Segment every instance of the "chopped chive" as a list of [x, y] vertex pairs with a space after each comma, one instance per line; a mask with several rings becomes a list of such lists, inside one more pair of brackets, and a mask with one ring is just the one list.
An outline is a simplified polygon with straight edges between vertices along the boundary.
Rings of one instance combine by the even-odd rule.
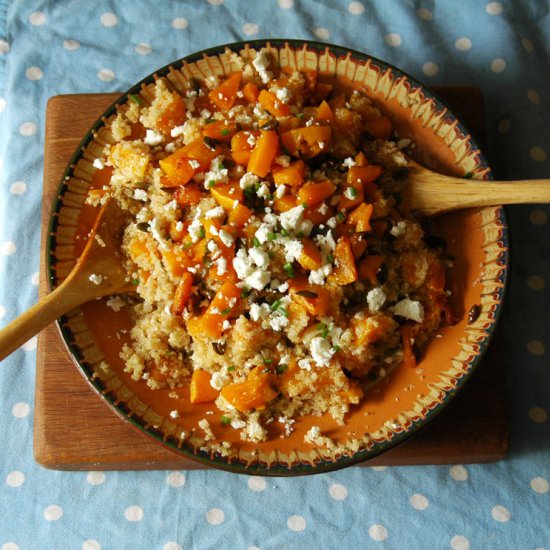
[[349, 194], [354, 198], [357, 197], [358, 193], [357, 189], [353, 187], [349, 187], [348, 190], [349, 190]]
[[228, 425], [232, 422], [231, 421], [230, 417], [226, 416], [227, 415], [222, 415], [220, 419], [221, 424], [224, 425]]
[[288, 317], [288, 311], [283, 307], [279, 307], [277, 310], [280, 314], [286, 317]]
[[300, 238], [304, 237], [305, 235], [303, 231], [298, 231], [296, 234], [297, 237]]
[[305, 117], [305, 113], [301, 112], [302, 113], [298, 113], [297, 116], [296, 114], [297, 118], [301, 119]]
[[227, 315], [231, 312], [231, 308], [229, 307], [221, 311], [221, 315]]
[[289, 234], [287, 230], [283, 228], [282, 228], [280, 232], [281, 236], [285, 237], [289, 236]]
[[263, 361], [265, 365], [266, 363], [267, 365], [272, 363], [273, 361], [273, 359], [269, 357], [263, 357]]
[[276, 311], [279, 307], [281, 303], [281, 301], [282, 300], [278, 299], [271, 304], [270, 308], [272, 311]]
[[300, 205], [304, 208], [307, 209], [309, 206], [307, 202], [304, 202]]
[[335, 344], [334, 343], [333, 348], [335, 351], [336, 352], [340, 351], [340, 349], [341, 349], [339, 345]]
[[287, 263], [285, 264], [284, 264], [283, 268], [290, 278], [294, 278], [295, 276], [295, 272], [292, 264], [291, 263]]
[[230, 130], [225, 128], [223, 129], [222, 129], [220, 133], [221, 133], [222, 136], [226, 136], [230, 134]]
[[326, 257], [327, 262], [329, 263], [333, 263], [334, 261], [334, 256], [333, 258], [332, 254], [328, 254]]
[[245, 298], [248, 297], [251, 292], [251, 289], [247, 288], [243, 288], [241, 291], [241, 298]]
[[276, 235], [275, 233], [271, 232], [269, 233], [268, 234], [268, 240], [271, 241], [275, 240], [277, 236]]
[[277, 374], [282, 374], [288, 369], [288, 365], [284, 364], [281, 364], [277, 366], [276, 369]]
[[344, 213], [340, 211], [337, 215], [337, 219], [340, 221], [344, 221], [346, 217]]
[[216, 185], [216, 181], [212, 179], [213, 180], [209, 180], [207, 184], [209, 188], [211, 188], [215, 186]]
[[131, 282], [134, 285], [138, 285], [139, 283], [139, 279], [135, 278], [136, 279], [132, 279]]
[[231, 372], [235, 370], [237, 368], [233, 365], [232, 365], [227, 368], [227, 372]]
[[201, 227], [199, 231], [199, 236], [200, 238], [204, 238], [205, 236], [205, 231], [203, 227]]
[[194, 243], [192, 242], [190, 242], [188, 243], [183, 246], [183, 250], [187, 250], [194, 246]]
[[329, 333], [327, 325], [323, 323], [320, 323], [317, 327], [318, 331], [319, 330], [321, 337], [325, 339], [328, 337], [328, 333]]
[[260, 247], [261, 245], [260, 241], [255, 237], [253, 237], [253, 243], [255, 247]]
[[129, 96], [132, 101], [139, 105], [143, 102], [142, 101], [140, 97], [138, 95], [134, 94], [130, 94]]

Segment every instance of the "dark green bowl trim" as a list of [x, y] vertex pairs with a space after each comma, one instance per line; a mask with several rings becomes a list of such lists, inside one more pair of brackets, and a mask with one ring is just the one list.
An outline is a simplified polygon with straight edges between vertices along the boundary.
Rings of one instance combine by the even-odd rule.
[[[268, 467], [266, 463], [256, 462], [249, 465], [235, 458], [228, 458], [187, 447], [162, 436], [158, 430], [147, 426], [140, 416], [130, 413], [129, 409], [108, 392], [99, 378], [93, 376], [93, 368], [83, 357], [68, 326], [66, 316], [58, 320], [58, 328], [69, 350], [73, 361], [87, 381], [116, 414], [138, 431], [151, 437], [166, 448], [201, 464], [236, 473], [276, 476], [295, 476], [329, 472], [369, 460], [402, 443], [421, 429], [442, 412], [470, 379], [487, 351], [502, 313], [503, 302], [509, 274], [508, 230], [506, 217], [503, 207], [497, 210], [498, 219], [502, 226], [502, 234], [499, 240], [502, 249], [499, 262], [503, 269], [498, 279], [502, 286], [494, 294], [499, 298], [492, 321], [487, 330], [487, 335], [479, 344], [479, 351], [453, 389], [422, 418], [413, 421], [409, 429], [383, 442], [374, 443], [372, 447], [332, 460], [320, 460], [313, 463], [295, 463], [291, 466], [278, 463]], [[384, 61], [352, 49], [320, 42], [286, 39], [264, 39], [241, 42], [236, 42], [207, 49], [190, 55], [168, 64], [141, 80], [111, 104], [95, 122], [80, 143], [68, 164], [57, 190], [57, 199], [53, 202], [45, 251], [49, 286], [50, 290], [56, 285], [55, 266], [57, 262], [54, 254], [56, 243], [55, 235], [58, 225], [58, 212], [63, 203], [62, 199], [67, 187], [66, 181], [72, 177], [74, 168], [84, 150], [94, 138], [94, 133], [104, 125], [106, 119], [115, 113], [118, 106], [126, 102], [130, 94], [139, 93], [143, 85], [151, 84], [159, 77], [163, 77], [172, 69], [178, 70], [186, 63], [192, 63], [208, 56], [215, 56], [223, 53], [228, 49], [238, 52], [247, 45], [255, 50], [267, 46], [282, 47], [288, 44], [291, 48], [300, 49], [306, 46], [313, 51], [324, 52], [327, 48], [337, 57], [351, 57], [363, 62], [369, 60], [381, 69], [390, 70], [399, 77], [404, 77], [415, 88], [421, 88], [425, 98], [433, 100], [437, 110], [446, 110], [445, 121], [457, 121], [456, 127], [468, 140], [480, 168], [488, 170], [488, 178], [492, 179], [491, 169], [478, 145], [465, 126], [453, 113], [443, 100], [410, 75]]]

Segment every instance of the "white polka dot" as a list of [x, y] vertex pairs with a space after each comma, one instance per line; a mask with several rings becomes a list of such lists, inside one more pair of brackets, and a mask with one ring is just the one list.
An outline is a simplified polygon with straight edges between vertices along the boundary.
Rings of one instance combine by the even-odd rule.
[[105, 12], [107, 13], [103, 13], [100, 17], [100, 20], [103, 26], [107, 27], [111, 27], [116, 26], [118, 22], [118, 18], [117, 17], [114, 13], [110, 12]]
[[468, 472], [466, 468], [464, 466], [460, 465], [454, 465], [449, 469], [449, 473], [452, 479], [456, 481], [466, 481], [468, 478]]
[[521, 39], [521, 43], [526, 52], [530, 53], [533, 52], [534, 48], [533, 42], [528, 38], [525, 37]]
[[27, 79], [32, 81], [36, 81], [42, 79], [43, 77], [43, 72], [40, 68], [35, 66], [32, 66], [27, 69], [26, 68], [25, 74]]
[[548, 218], [547, 214], [544, 210], [540, 209], [534, 209], [530, 214], [530, 220], [532, 224], [537, 225], [545, 225], [547, 222]]
[[77, 49], [80, 47], [80, 43], [77, 41], [73, 39], [65, 39], [63, 42], [63, 47], [67, 50], [72, 51]]
[[245, 550], [262, 550], [259, 547], [255, 546], [250, 546]]
[[31, 409], [29, 404], [25, 402], [19, 402], [15, 404], [14, 404], [12, 408], [12, 415], [17, 418], [23, 418], [29, 415]]
[[545, 150], [539, 146], [535, 146], [529, 149], [529, 155], [533, 161], [542, 162], [547, 159], [547, 155]]
[[545, 279], [540, 276], [536, 275], [532, 275], [527, 278], [527, 284], [530, 289], [536, 291], [541, 290], [545, 288]]
[[31, 282], [34, 286], [38, 286], [39, 284], [39, 272], [35, 272], [32, 276], [31, 278]]
[[172, 541], [170, 541], [163, 545], [163, 550], [183, 550], [183, 547], [176, 542]]
[[304, 517], [300, 515], [291, 515], [287, 520], [287, 526], [290, 530], [298, 532], [306, 530], [306, 521]]
[[548, 481], [544, 478], [540, 477], [535, 477], [530, 481], [530, 486], [536, 493], [543, 494], [548, 493], [550, 489], [550, 485]]
[[150, 44], [146, 43], [139, 43], [135, 48], [136, 53], [143, 56], [148, 55], [152, 52], [152, 48]]
[[172, 487], [180, 487], [184, 486], [186, 481], [186, 477], [183, 473], [176, 471], [169, 473], [166, 480], [167, 484], [171, 486]]
[[1, 319], [5, 316], [6, 312], [6, 310], [5, 306], [1, 305], [0, 306], [0, 319]]
[[258, 34], [259, 30], [259, 26], [255, 23], [244, 23], [242, 27], [242, 31], [248, 36]]
[[100, 485], [104, 483], [106, 478], [105, 474], [103, 472], [99, 471], [89, 471], [86, 478], [88, 483], [91, 485]]
[[495, 73], [499, 73], [505, 70], [506, 66], [506, 62], [504, 59], [500, 58], [495, 58], [497, 59], [492, 60], [490, 65], [491, 71]]
[[258, 492], [264, 491], [266, 487], [266, 482], [264, 478], [257, 476], [251, 476], [248, 480], [248, 488], [253, 491]]
[[503, 9], [502, 5], [500, 2], [492, 1], [494, 2], [489, 2], [486, 6], [486, 12], [490, 15], [499, 15], [502, 13]]
[[465, 537], [461, 535], [456, 535], [451, 539], [450, 544], [452, 549], [455, 550], [469, 550], [470, 545], [469, 544], [469, 540]]
[[348, 495], [347, 489], [344, 485], [335, 483], [330, 485], [329, 489], [329, 493], [331, 497], [335, 500], [341, 501], [346, 499]]
[[19, 128], [19, 130], [20, 134], [26, 137], [33, 136], [31, 135], [37, 134], [36, 133], [38, 129], [36, 124], [32, 122], [24, 122]]
[[56, 521], [60, 519], [63, 515], [63, 508], [58, 505], [50, 505], [44, 509], [43, 515], [46, 520], [51, 521]]
[[294, 1], [292, 0], [278, 0], [278, 4], [279, 8], [284, 9], [289, 9], [293, 7], [294, 5]]
[[23, 484], [25, 480], [25, 476], [22, 472], [18, 471], [12, 471], [7, 475], [6, 480], [6, 484], [9, 486], [14, 488], [19, 487]]
[[547, 411], [541, 407], [533, 407], [529, 409], [528, 414], [531, 420], [536, 423], [544, 423], [547, 421], [548, 417]]
[[437, 74], [439, 70], [439, 68], [437, 64], [433, 62], [430, 61], [423, 64], [422, 69], [423, 73], [428, 76], [433, 76]]
[[372, 469], [374, 471], [381, 472], [387, 470], [387, 466], [373, 466]]
[[426, 20], [432, 20], [433, 18], [432, 12], [429, 9], [425, 8], [420, 8], [417, 10], [417, 14], [421, 19]]
[[511, 123], [509, 119], [505, 118], [504, 118], [499, 121], [499, 122], [497, 126], [497, 131], [498, 129], [499, 133], [504, 134], [508, 132], [509, 131], [511, 127]]
[[2, 39], [0, 39], [0, 54], [5, 54], [9, 52], [10, 48], [10, 46], [8, 42]]
[[219, 5], [223, 4], [224, 0], [208, 0], [208, 4], [209, 3], [212, 5]]
[[424, 510], [429, 506], [429, 502], [427, 498], [423, 495], [419, 493], [416, 493], [411, 496], [409, 500], [410, 505], [415, 509], [420, 511]]
[[10, 193], [14, 194], [15, 195], [20, 195], [24, 194], [27, 190], [27, 185], [25, 182], [21, 181], [15, 181], [10, 187]]
[[36, 349], [37, 345], [37, 338], [38, 337], [34, 336], [22, 345], [21, 347], [24, 351], [29, 352], [33, 351]]
[[376, 524], [369, 527], [369, 536], [374, 540], [379, 541], [385, 541], [388, 535], [387, 529], [384, 526], [379, 524]]
[[209, 524], [214, 525], [218, 525], [223, 523], [225, 519], [225, 515], [222, 509], [216, 508], [212, 508], [206, 512], [206, 519]]
[[527, 345], [527, 348], [530, 354], [537, 356], [543, 356], [545, 352], [545, 348], [544, 343], [538, 340], [530, 340]]
[[5, 110], [6, 106], [6, 100], [4, 98], [0, 98], [0, 112], [3, 112]]
[[461, 37], [456, 40], [454, 44], [456, 49], [462, 51], [467, 51], [471, 49], [472, 45], [470, 38], [466, 37]]
[[362, 3], [358, 1], [353, 1], [348, 4], [348, 11], [353, 15], [359, 15], [363, 13], [364, 13], [365, 9]]
[[186, 29], [188, 26], [188, 22], [186, 18], [182, 17], [177, 17], [172, 20], [172, 26], [174, 29], [181, 30]]
[[385, 36], [385, 41], [389, 46], [396, 47], [400, 46], [402, 43], [402, 39], [400, 35], [395, 33], [390, 33], [386, 35]]
[[16, 543], [12, 542], [7, 542], [2, 545], [1, 550], [20, 550], [20, 548]]
[[42, 12], [38, 11], [30, 14], [29, 19], [30, 23], [35, 26], [40, 26], [45, 24], [46, 22], [46, 15]]
[[0, 248], [0, 254], [6, 256], [14, 254], [16, 251], [16, 246], [14, 242], [12, 241], [7, 241], [3, 243], [2, 244]]
[[318, 39], [322, 40], [326, 40], [330, 38], [330, 31], [327, 29], [323, 27], [318, 27], [313, 30], [314, 34]]
[[128, 521], [133, 522], [141, 521], [143, 518], [144, 513], [143, 512], [142, 508], [136, 505], [134, 505], [127, 508], [126, 509], [124, 513], [125, 517]]
[[511, 517], [511, 513], [508, 509], [501, 505], [496, 505], [491, 509], [491, 514], [494, 520], [501, 522], [505, 522], [509, 521]]
[[101, 547], [100, 543], [95, 540], [91, 539], [87, 539], [89, 540], [85, 540], [82, 544], [82, 550], [101, 550]]
[[540, 97], [539, 93], [535, 90], [530, 89], [527, 93], [527, 96], [529, 100], [530, 101], [534, 104], [540, 104]]
[[110, 69], [106, 68], [103, 68], [98, 71], [97, 75], [99, 79], [105, 82], [109, 82], [113, 80], [115, 76], [114, 72]]

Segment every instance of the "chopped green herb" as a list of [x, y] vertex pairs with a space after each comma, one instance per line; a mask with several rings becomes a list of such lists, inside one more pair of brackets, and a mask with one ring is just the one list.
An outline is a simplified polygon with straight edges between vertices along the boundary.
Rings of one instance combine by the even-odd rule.
[[253, 237], [253, 243], [255, 247], [260, 247], [261, 245], [260, 241], [257, 239], [259, 238]]
[[212, 179], [213, 180], [209, 180], [207, 184], [209, 188], [211, 188], [215, 186], [216, 185], [216, 181]]
[[204, 238], [205, 236], [205, 231], [203, 227], [201, 227], [199, 231], [199, 236], [200, 238]]
[[305, 209], [307, 209], [309, 206], [307, 202], [303, 202], [301, 206]]
[[357, 189], [353, 187], [349, 187], [348, 189], [349, 193], [353, 198], [357, 197], [358, 193]]
[[283, 307], [279, 307], [277, 310], [280, 314], [286, 317], [288, 317], [288, 311]]
[[304, 237], [305, 236], [303, 231], [298, 231], [296, 234], [297, 237], [300, 238]]
[[229, 307], [221, 311], [221, 315], [227, 315], [231, 312], [231, 308]]
[[232, 365], [227, 368], [227, 372], [231, 372], [235, 370], [237, 368], [233, 365]]
[[325, 323], [321, 323], [317, 325], [317, 329], [319, 330], [321, 337], [326, 339], [328, 337], [329, 331], [327, 326]]
[[295, 272], [292, 264], [291, 263], [287, 263], [285, 264], [284, 264], [283, 268], [290, 278], [294, 278], [295, 276]]
[[326, 257], [327, 262], [329, 263], [333, 263], [334, 261], [334, 256], [333, 258], [332, 254], [328, 254]]
[[282, 374], [288, 369], [288, 365], [284, 364], [279, 364], [276, 368], [277, 375], [278, 374]]
[[193, 247], [194, 245], [194, 243], [192, 242], [188, 242], [190, 243], [187, 243], [183, 246], [183, 250], [187, 250]]
[[333, 346], [334, 351], [337, 352], [341, 350], [339, 349], [341, 349], [339, 345], [335, 344]]
[[281, 236], [285, 237], [289, 236], [289, 234], [287, 230], [283, 228], [282, 228], [280, 232]]
[[275, 233], [271, 232], [269, 233], [268, 234], [268, 240], [271, 241], [275, 240], [277, 236]]
[[139, 105], [143, 102], [142, 101], [140, 97], [138, 95], [134, 94], [130, 94], [129, 96], [132, 101]]
[[282, 300], [278, 299], [271, 304], [270, 308], [272, 311], [276, 311], [279, 307], [281, 303], [281, 301]]
[[229, 425], [231, 422], [231, 418], [225, 415], [222, 415], [220, 419], [221, 424], [224, 425]]
[[273, 361], [273, 359], [269, 357], [263, 357], [263, 362], [268, 365], [272, 363]]
[[226, 136], [230, 134], [230, 130], [225, 128], [223, 129], [222, 129], [220, 133], [221, 133], [222, 136]]
[[340, 211], [337, 215], [337, 219], [340, 221], [344, 221], [346, 218], [345, 213]]
[[131, 283], [134, 285], [138, 285], [139, 283], [139, 279], [135, 278], [131, 280]]
[[241, 292], [241, 298], [245, 298], [248, 297], [251, 292], [251, 289], [247, 288], [243, 288]]

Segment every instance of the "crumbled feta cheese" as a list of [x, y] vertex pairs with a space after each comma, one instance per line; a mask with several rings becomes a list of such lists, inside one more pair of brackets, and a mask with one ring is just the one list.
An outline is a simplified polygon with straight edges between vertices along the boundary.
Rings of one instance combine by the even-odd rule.
[[312, 367], [312, 359], [310, 358], [302, 358], [304, 359], [300, 359], [297, 363], [299, 368], [310, 371]]
[[146, 191], [142, 189], [136, 188], [138, 189], [134, 189], [133, 198], [140, 201], [145, 202], [148, 200], [148, 195]]
[[298, 259], [301, 255], [303, 250], [303, 244], [298, 240], [288, 240], [284, 242], [285, 259], [288, 263]]
[[285, 230], [293, 232], [296, 230], [302, 220], [304, 208], [300, 205], [281, 213], [279, 217], [281, 225]]
[[104, 163], [101, 159], [97, 158], [93, 160], [93, 167], [99, 170], [101, 170], [105, 167]]
[[222, 242], [226, 247], [230, 247], [233, 245], [234, 241], [234, 237], [227, 231], [223, 229], [219, 231], [219, 235], [220, 239]]
[[332, 217], [328, 219], [326, 223], [331, 229], [334, 229], [336, 227], [337, 223], [337, 219], [336, 217]]
[[279, 286], [277, 290], [282, 293], [284, 293], [288, 291], [289, 287], [289, 285], [287, 281]]
[[268, 57], [264, 51], [259, 51], [256, 55], [252, 62], [252, 64], [258, 73], [263, 83], [265, 84], [269, 82], [272, 76], [271, 72], [266, 70], [269, 66], [270, 62]]
[[265, 267], [269, 266], [270, 260], [268, 253], [258, 248], [251, 248], [249, 251], [249, 258], [253, 261], [255, 265], [261, 268], [265, 268]]
[[330, 343], [327, 339], [320, 337], [316, 337], [311, 340], [310, 347], [310, 351], [313, 359], [318, 366], [327, 366], [335, 352]]
[[146, 135], [144, 139], [144, 143], [151, 146], [155, 146], [158, 145], [164, 141], [164, 137], [162, 134], [158, 133], [153, 130], [149, 129], [146, 130]]
[[207, 244], [207, 248], [210, 253], [211, 253], [213, 258], [217, 258], [221, 253], [221, 252], [217, 244], [214, 240], [209, 240]]
[[291, 100], [292, 96], [292, 95], [291, 91], [287, 88], [272, 87], [270, 91], [274, 92], [278, 100], [279, 100], [283, 103], [287, 103]]
[[351, 157], [347, 157], [343, 162], [343, 166], [348, 168], [352, 167], [356, 165], [356, 161]]
[[149, 222], [149, 225], [151, 233], [154, 238], [158, 243], [161, 249], [167, 249], [168, 247], [161, 232], [163, 230], [163, 226], [162, 222], [157, 218], [155, 218]]
[[171, 201], [165, 204], [163, 208], [165, 211], [170, 212], [174, 212], [177, 210], [178, 206], [178, 204], [176, 200], [171, 200]]
[[409, 298], [406, 298], [396, 303], [393, 309], [394, 314], [398, 315], [405, 318], [421, 323], [424, 317], [424, 309], [422, 305], [419, 301], [410, 300]]
[[125, 305], [124, 301], [121, 297], [117, 296], [113, 296], [107, 300], [106, 305], [115, 312], [119, 312]]
[[406, 232], [407, 227], [407, 223], [404, 221], [399, 221], [398, 223], [393, 226], [390, 230], [390, 234], [395, 237], [399, 237], [404, 235]]
[[323, 202], [318, 208], [317, 210], [320, 214], [325, 215], [328, 211], [328, 206], [327, 204]]
[[181, 136], [179, 135], [183, 135], [185, 131], [185, 123], [184, 125], [176, 126], [171, 129], [170, 133], [171, 137], [175, 138]]
[[222, 374], [223, 373], [217, 372], [213, 372], [210, 379], [210, 384], [213, 388], [217, 390], [221, 390], [228, 381], [227, 377]]
[[236, 272], [239, 279], [244, 280], [253, 270], [252, 260], [248, 256], [245, 249], [242, 248], [238, 250], [236, 255], [233, 259], [233, 266]]
[[254, 174], [250, 172], [247, 172], [240, 178], [239, 183], [240, 187], [243, 189], [256, 185], [259, 181], [259, 177]]
[[241, 429], [245, 427], [247, 423], [242, 420], [237, 418], [231, 420], [230, 425], [233, 429]]
[[220, 206], [217, 206], [205, 212], [204, 216], [208, 219], [222, 217], [225, 213], [224, 209]]
[[327, 277], [331, 274], [332, 270], [332, 264], [324, 264], [320, 269], [310, 271], [308, 278], [308, 283], [314, 284], [323, 285]]
[[283, 167], [287, 167], [290, 166], [291, 158], [289, 155], [280, 155], [275, 158], [275, 163]]
[[195, 170], [199, 169], [201, 165], [200, 164], [197, 160], [193, 159], [190, 159], [188, 162], [189, 166], [194, 170]]
[[357, 193], [356, 189], [351, 187], [347, 187], [344, 192], [344, 195], [346, 199], [352, 200], [356, 198], [357, 194]]
[[249, 275], [245, 279], [245, 283], [250, 287], [256, 290], [262, 290], [269, 283], [271, 276], [271, 271], [264, 271], [260, 269], [256, 269]]
[[165, 146], [164, 150], [169, 153], [172, 153], [176, 151], [176, 146], [174, 142], [170, 142]]
[[89, 280], [96, 285], [100, 285], [101, 284], [103, 280], [103, 276], [98, 274], [97, 274], [94, 273], [89, 276]]
[[289, 325], [289, 319], [285, 316], [281, 314], [277, 314], [271, 316], [269, 320], [269, 324], [274, 331], [278, 332]]
[[215, 439], [215, 437], [212, 431], [209, 423], [207, 419], [203, 418], [198, 422], [198, 426], [204, 431], [205, 435], [205, 440], [208, 441]]
[[286, 185], [282, 184], [280, 184], [276, 187], [275, 196], [277, 198], [282, 198], [286, 193], [286, 189], [287, 191]]
[[194, 219], [188, 228], [188, 232], [191, 237], [192, 242], [198, 242], [198, 241], [201, 237], [203, 230], [202, 225], [200, 221], [200, 219]]
[[367, 302], [370, 312], [376, 312], [380, 310], [384, 304], [386, 300], [386, 295], [383, 289], [379, 287], [370, 290], [367, 294]]
[[171, 412], [170, 410], [169, 416], [174, 419], [177, 419], [179, 416], [179, 412], [176, 410], [172, 410]]
[[260, 186], [257, 191], [257, 196], [264, 199], [268, 197], [270, 193], [270, 189], [268, 184], [264, 182], [263, 182]]
[[252, 147], [254, 147], [256, 143], [257, 139], [255, 135], [251, 133], [250, 132], [247, 138], [247, 143]]
[[217, 273], [218, 277], [224, 275], [227, 271], [227, 259], [222, 256], [220, 256], [216, 261]]

